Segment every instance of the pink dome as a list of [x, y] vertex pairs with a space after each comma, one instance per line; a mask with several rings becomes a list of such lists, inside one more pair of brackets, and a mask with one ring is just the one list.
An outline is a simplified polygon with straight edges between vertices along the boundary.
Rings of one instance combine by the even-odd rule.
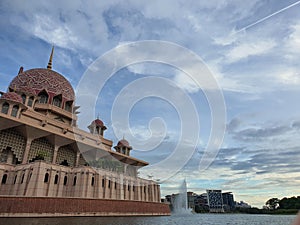
[[103, 127], [104, 125], [103, 121], [99, 120], [101, 119], [97, 119], [93, 121], [95, 122], [94, 123], [98, 126]]
[[123, 139], [119, 141], [117, 145], [119, 147], [126, 147], [131, 148], [131, 146], [130, 146], [128, 141], [124, 139]]
[[65, 77], [58, 73], [52, 70], [48, 69], [40, 68], [32, 69], [22, 72], [15, 77], [10, 84], [9, 87], [10, 90], [16, 90], [17, 92], [21, 92], [32, 95], [38, 95], [40, 91], [46, 90], [49, 95], [53, 97], [57, 95], [62, 94], [62, 98], [68, 101], [75, 101], [75, 94], [73, 89], [71, 85]]
[[15, 102], [23, 104], [23, 100], [22, 100], [21, 96], [14, 92], [7, 92], [9, 93], [4, 93], [1, 97], [1, 99], [9, 100]]

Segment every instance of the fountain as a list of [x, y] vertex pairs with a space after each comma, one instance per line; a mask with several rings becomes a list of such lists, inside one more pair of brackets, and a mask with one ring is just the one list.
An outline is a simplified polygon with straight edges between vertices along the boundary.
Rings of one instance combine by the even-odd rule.
[[179, 194], [178, 194], [174, 196], [173, 207], [173, 212], [176, 214], [190, 214], [192, 209], [188, 208], [187, 189], [187, 186], [185, 178], [183, 182], [181, 185], [179, 190]]

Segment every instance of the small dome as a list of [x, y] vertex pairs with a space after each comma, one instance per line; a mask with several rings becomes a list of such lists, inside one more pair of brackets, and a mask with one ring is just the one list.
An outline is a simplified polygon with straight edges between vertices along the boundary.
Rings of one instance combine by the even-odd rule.
[[11, 101], [23, 104], [23, 101], [21, 96], [14, 92], [7, 92], [9, 93], [4, 93], [1, 97], [0, 99], [10, 100]]
[[123, 139], [119, 141], [117, 145], [119, 147], [126, 147], [131, 148], [131, 146], [130, 146], [128, 141], [124, 139]]
[[71, 85], [65, 77], [58, 73], [50, 69], [38, 68], [36, 69], [32, 69], [22, 72], [15, 77], [10, 84], [9, 87], [11, 90], [15, 90], [18, 92], [22, 92], [31, 95], [38, 95], [39, 92], [46, 90], [49, 95], [53, 97], [54, 96], [61, 94], [63, 99], [70, 101], [75, 101], [75, 94], [73, 89]]
[[99, 120], [101, 119], [97, 119], [93, 121], [97, 126], [103, 127], [104, 125], [103, 121]]

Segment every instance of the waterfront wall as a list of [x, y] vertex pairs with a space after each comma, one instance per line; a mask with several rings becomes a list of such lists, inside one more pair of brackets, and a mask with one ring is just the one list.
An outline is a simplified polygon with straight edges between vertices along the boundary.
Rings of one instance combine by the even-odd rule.
[[139, 216], [170, 215], [169, 207], [167, 204], [154, 202], [147, 202], [123, 200], [99, 199], [66, 198], [38, 197], [22, 197], [0, 196], [0, 217], [44, 217], [67, 216]]

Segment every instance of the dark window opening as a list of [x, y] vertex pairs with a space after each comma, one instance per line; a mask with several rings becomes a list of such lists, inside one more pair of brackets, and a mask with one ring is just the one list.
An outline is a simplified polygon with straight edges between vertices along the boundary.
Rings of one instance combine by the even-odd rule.
[[61, 162], [60, 165], [67, 166], [69, 166], [69, 162], [68, 164], [67, 160], [65, 160]]
[[55, 175], [54, 184], [58, 184], [58, 175]]
[[32, 107], [34, 99], [34, 97], [30, 97], [28, 100], [27, 106], [28, 105], [30, 107]]
[[21, 180], [21, 184], [22, 184], [24, 180], [24, 175], [26, 174], [23, 174]]
[[49, 180], [49, 173], [46, 173], [44, 177], [44, 183], [47, 183]]
[[91, 186], [94, 186], [94, 179], [95, 181], [94, 177], [92, 177], [91, 184]]
[[102, 186], [103, 188], [105, 184], [105, 180], [103, 179], [102, 179]]
[[108, 188], [112, 187], [111, 186], [111, 181], [109, 179], [108, 184]]
[[38, 96], [39, 96], [39, 103], [46, 104], [48, 103], [48, 95], [46, 91], [45, 90], [41, 92], [40, 92]]
[[130, 185], [128, 185], [128, 191], [130, 191]]
[[16, 185], [17, 175], [15, 175], [14, 181], [14, 185], [15, 183]]
[[4, 174], [2, 178], [2, 182], [0, 183], [5, 184], [6, 184], [7, 178], [7, 174]]
[[117, 187], [117, 182], [115, 182], [115, 190]]
[[11, 116], [16, 117], [17, 117], [18, 109], [19, 111], [19, 106], [15, 105], [14, 105], [11, 112]]
[[72, 108], [73, 102], [71, 101], [67, 101], [65, 104], [65, 110], [69, 112], [72, 112]]
[[135, 186], [132, 187], [134, 193], [135, 190]]
[[65, 176], [64, 179], [64, 185], [67, 185], [67, 176]]
[[59, 96], [55, 96], [53, 99], [53, 103], [52, 104], [58, 107], [61, 107], [62, 101], [62, 95], [57, 95]]
[[5, 103], [3, 103], [1, 112], [5, 114], [7, 114], [9, 109], [9, 105], [6, 101]]
[[23, 94], [21, 95], [23, 104], [25, 104], [26, 100], [26, 96], [27, 95]]
[[77, 185], [76, 184], [77, 178], [75, 175], [73, 181], [73, 186]]

